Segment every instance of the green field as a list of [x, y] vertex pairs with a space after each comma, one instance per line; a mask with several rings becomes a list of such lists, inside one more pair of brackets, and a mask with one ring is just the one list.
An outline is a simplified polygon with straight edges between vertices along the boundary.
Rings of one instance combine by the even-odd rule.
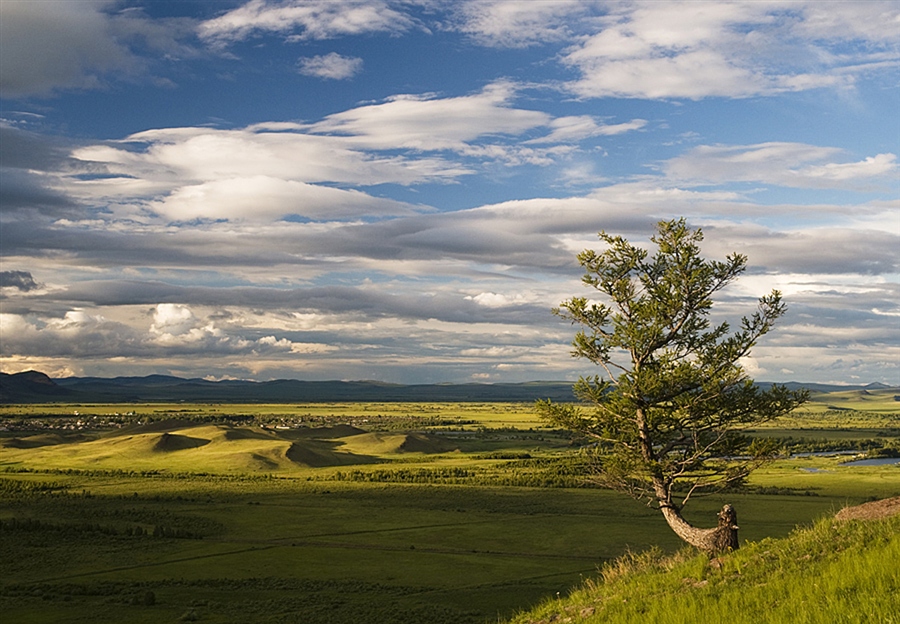
[[[591, 487], [584, 475], [590, 465], [585, 450], [565, 432], [545, 430], [527, 404], [372, 404], [216, 405], [50, 405], [4, 406], [0, 413], [0, 611], [9, 622], [417, 622], [495, 622], [596, 576], [598, 567], [628, 551], [641, 552], [654, 546], [671, 553], [681, 546], [657, 512], [616, 493]], [[840, 464], [847, 456], [815, 456], [781, 459], [754, 473], [746, 490], [695, 501], [687, 510], [688, 518], [707, 526], [725, 499], [738, 508], [742, 541], [787, 536], [797, 524], [808, 524], [849, 504], [900, 494], [900, 466], [853, 467]], [[753, 430], [752, 435], [772, 435], [790, 444], [888, 454], [900, 445], [900, 421], [892, 391], [864, 395], [819, 397], [802, 412]]]

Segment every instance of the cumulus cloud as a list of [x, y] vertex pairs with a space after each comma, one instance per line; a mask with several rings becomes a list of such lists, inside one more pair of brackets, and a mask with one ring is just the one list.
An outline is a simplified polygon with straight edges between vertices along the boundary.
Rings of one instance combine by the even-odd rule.
[[61, 317], [42, 318], [8, 313], [0, 315], [0, 330], [4, 337], [3, 357], [27, 355], [34, 357], [54, 357], [88, 355], [92, 357], [112, 357], [130, 349], [139, 339], [138, 334], [131, 328], [124, 324], [108, 320], [102, 315], [81, 309], [66, 311]]
[[159, 334], [182, 334], [190, 330], [195, 328], [197, 322], [195, 316], [188, 306], [177, 304], [166, 303], [157, 305], [153, 315], [153, 323], [150, 328], [151, 332]]
[[351, 78], [362, 70], [363, 60], [357, 57], [347, 57], [333, 52], [326, 55], [301, 58], [299, 62], [299, 72], [304, 75], [334, 80], [342, 80]]
[[232, 326], [220, 327], [211, 318], [195, 314], [191, 307], [183, 304], [160, 304], [154, 307], [151, 326], [141, 325], [141, 314], [124, 321], [108, 319], [101, 313], [80, 308], [69, 310], [60, 316], [41, 317], [36, 315], [0, 314], [0, 329], [4, 336], [3, 364], [21, 361], [23, 356], [44, 359], [79, 357], [87, 361], [109, 358], [120, 360], [135, 358], [154, 359], [168, 357], [191, 357], [209, 358], [217, 356], [288, 357], [299, 354], [311, 355], [331, 352], [332, 348], [323, 344], [298, 342], [271, 334], [256, 336], [252, 331]]
[[490, 292], [483, 292], [476, 295], [470, 295], [465, 297], [465, 299], [473, 301], [482, 306], [490, 308], [500, 308], [525, 304], [529, 302], [529, 298], [521, 293], [517, 293], [511, 296], [500, 293]]
[[213, 44], [221, 45], [246, 39], [260, 32], [274, 32], [291, 39], [325, 39], [342, 36], [376, 32], [403, 33], [416, 24], [408, 15], [391, 7], [389, 3], [381, 0], [344, 0], [337, 2], [326, 0], [292, 0], [285, 2], [273, 2], [266, 0], [252, 0], [239, 7], [200, 24], [198, 30], [200, 37]]

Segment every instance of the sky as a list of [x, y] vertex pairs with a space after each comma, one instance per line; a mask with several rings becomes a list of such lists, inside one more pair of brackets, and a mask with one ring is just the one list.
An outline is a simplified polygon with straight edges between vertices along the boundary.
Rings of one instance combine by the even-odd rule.
[[745, 253], [749, 268], [717, 298], [712, 318], [738, 324], [772, 288], [782, 291], [789, 311], [741, 363], [756, 380], [900, 384], [900, 2], [489, 0], [236, 0], [202, 1], [0, 0], [0, 369], [8, 373], [34, 369], [58, 377], [166, 374], [213, 379], [375, 380], [400, 383], [513, 382], [574, 379], [601, 371], [570, 354], [575, 328], [550, 311], [571, 296], [595, 297], [574, 257], [583, 249], [602, 249], [600, 230], [646, 245], [658, 221], [682, 217], [703, 231], [706, 258]]

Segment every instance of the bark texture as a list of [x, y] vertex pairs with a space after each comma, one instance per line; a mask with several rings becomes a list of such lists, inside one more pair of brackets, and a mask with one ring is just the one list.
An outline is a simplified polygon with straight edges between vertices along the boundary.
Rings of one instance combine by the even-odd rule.
[[732, 505], [726, 504], [718, 514], [718, 524], [716, 528], [705, 529], [695, 527], [685, 520], [678, 509], [672, 506], [662, 506], [661, 510], [667, 522], [674, 532], [683, 540], [699, 549], [711, 554], [717, 554], [739, 549], [737, 518], [736, 513]]

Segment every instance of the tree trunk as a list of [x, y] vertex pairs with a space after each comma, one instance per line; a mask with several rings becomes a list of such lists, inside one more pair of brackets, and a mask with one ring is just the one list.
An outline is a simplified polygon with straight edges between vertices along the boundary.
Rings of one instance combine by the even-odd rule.
[[718, 514], [718, 527], [709, 529], [702, 529], [693, 526], [684, 519], [679, 510], [670, 505], [662, 505], [660, 508], [668, 524], [677, 535], [686, 542], [710, 554], [717, 554], [738, 549], [739, 545], [736, 513], [732, 505], [726, 504]]

